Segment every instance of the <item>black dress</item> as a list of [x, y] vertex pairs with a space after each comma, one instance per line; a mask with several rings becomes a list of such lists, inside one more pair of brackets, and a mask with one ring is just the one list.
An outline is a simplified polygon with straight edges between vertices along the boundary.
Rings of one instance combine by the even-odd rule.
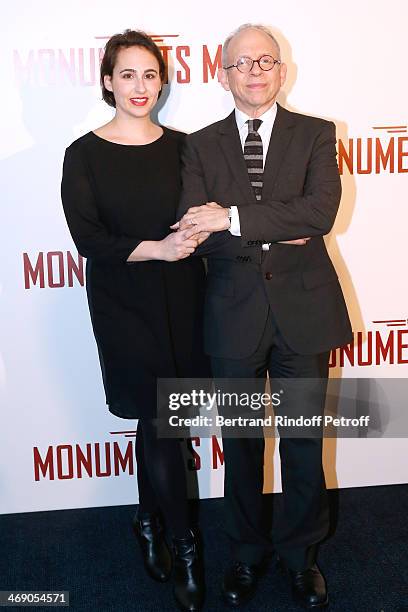
[[162, 240], [171, 231], [169, 226], [175, 222], [180, 193], [180, 151], [185, 135], [163, 127], [164, 133], [158, 140], [146, 145], [122, 145], [109, 142], [91, 132], [75, 141], [66, 151], [62, 179], [62, 201], [69, 229], [80, 254], [87, 258], [86, 275], [87, 293], [93, 328], [98, 347], [107, 403], [112, 413], [123, 418], [153, 418], [156, 414], [156, 378], [191, 377], [208, 377], [208, 363], [203, 351], [202, 322], [205, 274], [202, 260], [191, 257], [177, 262], [151, 261], [127, 263], [127, 258], [142, 240]]

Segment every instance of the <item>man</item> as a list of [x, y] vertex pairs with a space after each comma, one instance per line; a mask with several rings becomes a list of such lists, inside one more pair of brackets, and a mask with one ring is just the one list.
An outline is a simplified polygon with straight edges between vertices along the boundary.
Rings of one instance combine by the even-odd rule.
[[[334, 123], [289, 112], [276, 103], [276, 97], [285, 80], [286, 68], [280, 57], [279, 45], [266, 27], [243, 25], [227, 39], [223, 47], [223, 67], [218, 74], [219, 82], [234, 98], [235, 110], [225, 119], [187, 137], [184, 159], [181, 229], [192, 225], [192, 231], [213, 234], [198, 248], [198, 253], [208, 257], [208, 279], [205, 319], [205, 342], [216, 378], [257, 378], [264, 384], [266, 376], [292, 379], [313, 378], [327, 380], [329, 351], [352, 340], [350, 323], [338, 279], [325, 247], [323, 236], [331, 230], [338, 210], [341, 188], [336, 158]], [[328, 511], [322, 463], [322, 438], [281, 437], [279, 448], [281, 457], [284, 511], [275, 544], [282, 565], [287, 571], [296, 600], [308, 609], [327, 606], [328, 601], [325, 580], [316, 564], [317, 546], [328, 532]], [[263, 527], [263, 467], [264, 439], [244, 436], [238, 439], [224, 437], [226, 528], [232, 544], [233, 563], [224, 578], [223, 595], [227, 603], [234, 606], [247, 602], [254, 594], [269, 541]], [[323, 414], [324, 400], [316, 401], [315, 413]]]

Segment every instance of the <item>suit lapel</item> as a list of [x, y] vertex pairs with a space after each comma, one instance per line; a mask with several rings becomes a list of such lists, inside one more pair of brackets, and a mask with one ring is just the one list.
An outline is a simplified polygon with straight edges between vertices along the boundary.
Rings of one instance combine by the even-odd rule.
[[[276, 116], [271, 136], [264, 168], [262, 199], [267, 198], [271, 196], [279, 170], [291, 140], [296, 120], [293, 114], [282, 107], [278, 103]], [[257, 203], [254, 192], [250, 183], [235, 118], [234, 110], [227, 118], [220, 122], [219, 126], [220, 142], [223, 153], [228, 163], [230, 170], [241, 190], [247, 203]]]
[[294, 115], [282, 107], [278, 103], [277, 108], [277, 113], [273, 127], [270, 141], [264, 168], [262, 199], [270, 197], [281, 165], [290, 142], [293, 135], [293, 128], [295, 124], [295, 120]]
[[220, 122], [219, 126], [220, 142], [221, 147], [230, 169], [232, 175], [239, 186], [245, 198], [245, 203], [256, 203], [256, 199], [248, 177], [248, 172], [242, 150], [241, 143], [235, 117], [234, 110], [227, 118]]

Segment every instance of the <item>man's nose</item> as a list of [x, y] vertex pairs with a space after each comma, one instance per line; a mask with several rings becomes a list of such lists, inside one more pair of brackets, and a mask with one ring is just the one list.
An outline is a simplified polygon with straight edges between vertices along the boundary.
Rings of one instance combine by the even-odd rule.
[[250, 72], [254, 75], [259, 75], [262, 73], [262, 69], [260, 67], [259, 60], [254, 60], [253, 65]]

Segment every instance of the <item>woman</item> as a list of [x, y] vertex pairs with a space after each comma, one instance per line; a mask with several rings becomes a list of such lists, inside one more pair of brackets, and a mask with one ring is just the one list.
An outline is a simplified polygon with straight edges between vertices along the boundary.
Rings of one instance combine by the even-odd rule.
[[155, 422], [156, 410], [156, 378], [208, 376], [207, 363], [202, 346], [202, 316], [204, 269], [200, 259], [190, 257], [198, 243], [198, 236], [191, 236], [193, 229], [171, 233], [169, 228], [174, 223], [180, 191], [180, 151], [184, 135], [155, 124], [150, 115], [160, 95], [165, 76], [165, 66], [160, 50], [144, 32], [127, 30], [122, 34], [115, 35], [107, 42], [101, 68], [102, 95], [106, 103], [116, 108], [115, 116], [110, 122], [78, 139], [66, 150], [62, 183], [62, 200], [69, 228], [78, 250], [87, 260], [87, 293], [92, 322], [99, 353], [107, 401], [110, 412], [122, 418], [138, 419], [136, 453], [140, 506], [134, 525], [140, 542], [146, 569], [155, 580], [164, 581], [169, 578], [172, 562], [165, 538], [161, 515], [172, 532], [174, 545], [174, 594], [181, 609], [196, 610], [202, 606], [204, 595], [203, 575], [195, 538], [189, 527], [185, 468], [178, 439], [158, 438]]

